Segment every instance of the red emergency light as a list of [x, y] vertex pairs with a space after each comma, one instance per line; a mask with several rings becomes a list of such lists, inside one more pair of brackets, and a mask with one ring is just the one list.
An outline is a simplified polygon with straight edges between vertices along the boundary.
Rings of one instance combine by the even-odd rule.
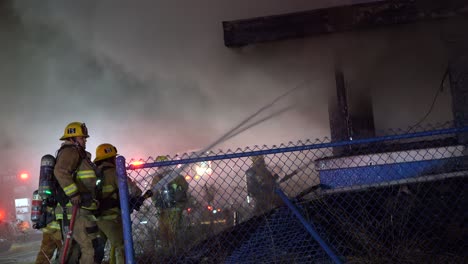
[[130, 162], [130, 165], [136, 167], [145, 163], [146, 162], [144, 162], [140, 160], [138, 161], [134, 161]]
[[145, 162], [141, 160], [132, 160], [134, 161], [130, 161], [129, 166], [130, 169], [138, 169], [142, 167], [141, 165], [145, 164]]
[[21, 173], [20, 175], [20, 179], [23, 180], [28, 180], [29, 176], [29, 174], [27, 173]]

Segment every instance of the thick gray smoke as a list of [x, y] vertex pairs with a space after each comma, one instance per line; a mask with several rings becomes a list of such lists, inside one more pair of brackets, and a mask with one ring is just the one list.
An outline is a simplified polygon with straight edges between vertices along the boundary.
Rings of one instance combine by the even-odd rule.
[[[2, 42], [4, 54], [2, 61], [10, 62], [2, 73], [4, 86], [2, 100], [2, 125], [2, 144], [5, 155], [9, 157], [23, 155], [29, 158], [14, 166], [24, 166], [23, 162], [38, 161], [42, 154], [54, 152], [59, 144], [58, 139], [68, 121], [85, 121], [92, 133], [88, 143], [88, 150], [94, 153], [94, 147], [103, 142], [110, 142], [117, 145], [122, 154], [135, 157], [178, 152], [202, 147], [213, 141], [231, 127], [281, 93], [304, 81], [302, 75], [294, 71], [295, 58], [272, 50], [257, 56], [255, 49], [237, 52], [227, 49], [222, 42], [221, 20], [226, 20], [268, 14], [268, 9], [254, 11], [244, 3], [237, 7], [237, 15], [233, 13], [233, 4], [215, 2], [202, 4], [141, 2], [138, 6], [130, 2], [58, 1], [16, 1], [8, 26], [1, 38], [11, 43]], [[289, 113], [295, 117], [284, 119], [288, 113], [274, 118], [234, 139], [232, 146], [281, 142], [305, 137], [303, 131], [322, 131], [323, 127], [311, 124], [315, 117], [303, 115], [310, 108], [306, 99], [300, 102], [287, 98], [286, 104], [294, 103], [297, 107]], [[271, 67], [254, 57], [265, 57], [274, 52], [278, 61]], [[298, 2], [289, 10], [277, 5], [276, 12], [291, 11], [306, 4]], [[303, 93], [316, 94], [318, 89], [303, 90], [299, 98], [305, 98]], [[307, 84], [309, 88], [318, 85], [316, 80]], [[267, 135], [260, 142], [258, 136], [260, 132]], [[282, 117], [288, 126], [279, 126]], [[38, 164], [27, 164], [31, 169]]]
[[[53, 154], [60, 144], [58, 140], [66, 124], [73, 121], [85, 121], [90, 131], [88, 150], [94, 154], [95, 147], [104, 142], [115, 143], [120, 153], [130, 158], [141, 158], [202, 148], [210, 144], [245, 118], [283, 93], [299, 85], [302, 87], [279, 102], [259, 119], [286, 107], [290, 109], [218, 145], [222, 149], [266, 144], [270, 145], [311, 138], [322, 138], [329, 135], [327, 99], [329, 91], [334, 89], [333, 65], [338, 57], [345, 62], [345, 74], [351, 88], [358, 90], [378, 86], [403, 59], [405, 43], [401, 43], [402, 55], [396, 59], [388, 51], [391, 46], [388, 35], [371, 33], [369, 38], [354, 37], [350, 43], [348, 34], [255, 45], [237, 49], [226, 48], [223, 43], [222, 21], [285, 13], [359, 2], [349, 1], [264, 0], [252, 2], [247, 0], [157, 1], [51, 1], [15, 1], [9, 22], [1, 25], [9, 30], [1, 30], [0, 52], [2, 60], [0, 75], [3, 83], [1, 102], [1, 134], [2, 160], [15, 167], [24, 165], [34, 173], [38, 171], [40, 157], [47, 153]], [[444, 65], [436, 63], [430, 70], [436, 80]], [[375, 115], [380, 118], [392, 110], [390, 106]], [[406, 90], [398, 88], [389, 94], [400, 96]], [[19, 163], [13, 164], [11, 157], [22, 157]], [[383, 65], [386, 72], [372, 72]], [[421, 106], [418, 117], [423, 115], [425, 108]], [[444, 57], [440, 54], [435, 61], [443, 61]], [[375, 122], [384, 127], [383, 121]], [[392, 89], [400, 84], [393, 83]]]

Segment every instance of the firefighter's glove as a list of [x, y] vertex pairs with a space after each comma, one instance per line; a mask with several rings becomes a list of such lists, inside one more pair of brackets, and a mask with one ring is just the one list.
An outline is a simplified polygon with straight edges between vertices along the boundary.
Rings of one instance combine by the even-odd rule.
[[131, 197], [130, 200], [130, 211], [132, 212], [134, 210], [139, 211], [143, 203], [145, 198], [142, 196], [138, 197]]
[[78, 207], [81, 203], [81, 197], [78, 193], [78, 195], [76, 195], [70, 198], [70, 203], [71, 201], [72, 205], [77, 205]]
[[93, 202], [93, 198], [91, 193], [87, 192], [82, 192], [81, 195], [81, 205], [84, 207], [89, 207], [91, 206]]
[[36, 223], [34, 224], [33, 225], [33, 229], [37, 229], [38, 230], [45, 227], [45, 225], [43, 225], [40, 223]]

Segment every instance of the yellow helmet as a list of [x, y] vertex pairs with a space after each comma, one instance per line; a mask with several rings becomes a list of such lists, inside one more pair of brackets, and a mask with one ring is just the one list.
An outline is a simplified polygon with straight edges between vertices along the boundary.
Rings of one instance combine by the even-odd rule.
[[69, 123], [65, 128], [63, 136], [60, 139], [60, 140], [64, 140], [68, 138], [77, 137], [89, 137], [87, 128], [85, 124], [86, 123], [76, 122], [71, 122], [73, 123]]
[[160, 162], [169, 160], [168, 159], [168, 157], [166, 156], [157, 156], [155, 160], [155, 162]]
[[94, 160], [94, 162], [117, 156], [117, 151], [116, 147], [111, 144], [106, 143], [99, 145], [96, 149], [96, 157]]

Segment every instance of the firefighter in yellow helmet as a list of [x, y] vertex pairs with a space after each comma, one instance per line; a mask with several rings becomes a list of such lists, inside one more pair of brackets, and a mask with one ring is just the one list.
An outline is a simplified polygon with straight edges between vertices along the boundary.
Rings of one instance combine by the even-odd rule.
[[[98, 228], [94, 219], [94, 215], [97, 205], [95, 198], [96, 175], [95, 166], [90, 159], [92, 155], [86, 149], [86, 141], [89, 136], [87, 128], [85, 124], [80, 122], [72, 122], [65, 127], [64, 133], [60, 140], [64, 141], [57, 153], [56, 163], [54, 169], [54, 173], [61, 188], [74, 206], [80, 206], [75, 221], [73, 232], [73, 238], [79, 245], [81, 252], [80, 263], [90, 264], [94, 262], [94, 250], [93, 243], [95, 243], [98, 233]], [[66, 213], [71, 215], [71, 212]]]
[[62, 238], [60, 225], [56, 218], [55, 210], [54, 207], [48, 206], [47, 205], [46, 210], [47, 217], [45, 218], [48, 220], [45, 227], [40, 228], [43, 234], [40, 249], [36, 257], [35, 264], [48, 264], [52, 262], [52, 258], [55, 251], [59, 252], [62, 246]]
[[266, 165], [264, 157], [260, 155], [251, 157], [252, 165], [246, 172], [247, 186], [248, 195], [254, 199], [255, 205], [254, 210], [255, 214], [260, 214], [279, 206], [282, 205], [281, 199], [275, 192], [276, 180], [278, 179], [278, 175], [273, 175], [268, 169]]
[[[153, 202], [160, 212], [159, 225], [159, 229], [164, 253], [168, 254], [181, 246], [178, 242], [178, 231], [180, 231], [182, 222], [182, 214], [184, 209], [186, 209], [188, 201], [187, 193], [189, 184], [182, 175], [178, 175], [177, 177], [159, 190], [153, 196]], [[163, 178], [173, 172], [173, 168], [167, 167], [159, 167], [153, 177], [152, 184], [152, 189]], [[158, 156], [155, 162], [165, 161], [169, 159], [165, 156]]]
[[[121, 216], [117, 173], [116, 172], [116, 161], [117, 151], [116, 147], [111, 144], [106, 143], [99, 145], [96, 149], [96, 157], [94, 161], [100, 173], [100, 181], [98, 191], [98, 200], [100, 205], [97, 224], [100, 230], [110, 242], [112, 248], [114, 248], [115, 256], [110, 256], [112, 260], [115, 257], [115, 263], [120, 264], [120, 263], [124, 264], [125, 262], [123, 232], [122, 220]], [[140, 197], [142, 193], [141, 189], [138, 188], [136, 184], [127, 177], [128, 188], [130, 197]]]

